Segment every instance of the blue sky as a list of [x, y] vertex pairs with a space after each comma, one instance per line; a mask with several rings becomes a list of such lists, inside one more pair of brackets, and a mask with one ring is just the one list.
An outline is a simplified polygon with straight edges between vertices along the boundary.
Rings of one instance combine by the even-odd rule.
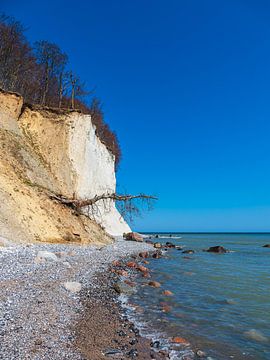
[[107, 121], [118, 134], [124, 155], [118, 175], [119, 190], [135, 193], [144, 192], [158, 195], [159, 200], [153, 211], [136, 220], [134, 226], [139, 231], [270, 231], [270, 141], [270, 2], [260, 0], [135, 0], [103, 0], [83, 1], [49, 0], [45, 2], [33, 1], [1, 0], [0, 9], [24, 23], [27, 28], [27, 36], [32, 41], [44, 39], [57, 43], [70, 57], [70, 65], [86, 82], [89, 88], [96, 86], [96, 94], [102, 98]]

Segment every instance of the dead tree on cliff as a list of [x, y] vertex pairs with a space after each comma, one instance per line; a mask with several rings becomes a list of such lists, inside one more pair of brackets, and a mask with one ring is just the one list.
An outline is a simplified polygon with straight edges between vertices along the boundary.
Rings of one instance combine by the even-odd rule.
[[89, 215], [95, 216], [95, 214], [100, 214], [100, 207], [102, 203], [103, 210], [110, 209], [110, 202], [117, 203], [117, 207], [123, 217], [132, 221], [134, 216], [138, 216], [141, 212], [141, 208], [146, 205], [149, 211], [152, 207], [152, 202], [159, 199], [155, 196], [143, 194], [133, 195], [128, 194], [126, 195], [122, 195], [114, 193], [105, 193], [100, 195], [97, 195], [90, 199], [70, 199], [60, 195], [52, 194], [51, 198], [65, 205], [70, 207], [79, 212], [82, 209], [87, 208]]

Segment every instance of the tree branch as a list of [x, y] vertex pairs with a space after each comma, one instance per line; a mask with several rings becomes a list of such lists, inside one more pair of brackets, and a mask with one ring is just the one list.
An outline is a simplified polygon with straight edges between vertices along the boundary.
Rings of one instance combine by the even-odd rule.
[[96, 195], [94, 198], [90, 199], [78, 200], [80, 199], [69, 199], [61, 195], [51, 195], [51, 198], [56, 200], [60, 202], [65, 205], [69, 206], [76, 209], [79, 209], [83, 207], [90, 206], [94, 205], [97, 202], [101, 200], [125, 201], [129, 201], [137, 199], [146, 200], [158, 200], [158, 198], [154, 196], [150, 195], [143, 194], [135, 195], [121, 195], [114, 193], [107, 193], [100, 195]]

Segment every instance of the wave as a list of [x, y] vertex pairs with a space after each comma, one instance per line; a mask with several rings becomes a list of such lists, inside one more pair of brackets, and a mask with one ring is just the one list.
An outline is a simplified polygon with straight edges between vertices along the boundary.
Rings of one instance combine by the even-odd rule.
[[[183, 345], [177, 344], [172, 344], [166, 333], [159, 331], [145, 321], [139, 319], [139, 316], [135, 314], [136, 307], [131, 305], [128, 301], [129, 297], [121, 294], [118, 298], [124, 311], [124, 313], [128, 320], [133, 323], [138, 330], [141, 336], [150, 340], [154, 343], [155, 341], [159, 342], [159, 346], [158, 349], [153, 348], [154, 351], [158, 351], [163, 350], [168, 351], [170, 360], [183, 360], [188, 357], [190, 359], [194, 359], [195, 355], [192, 349], [188, 345], [183, 348]], [[173, 345], [174, 349], [171, 349], [172, 345]], [[179, 349], [176, 348], [179, 347]]]

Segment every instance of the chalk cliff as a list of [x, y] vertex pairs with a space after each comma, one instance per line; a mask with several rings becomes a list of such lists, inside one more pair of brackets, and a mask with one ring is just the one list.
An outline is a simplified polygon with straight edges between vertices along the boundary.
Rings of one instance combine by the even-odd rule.
[[109, 242], [110, 238], [107, 234], [117, 236], [130, 231], [129, 226], [120, 215], [113, 202], [98, 205], [95, 212], [86, 208], [83, 215], [77, 215], [70, 209], [50, 199], [49, 192], [60, 193], [65, 196], [83, 199], [109, 192], [115, 192], [116, 182], [115, 174], [114, 157], [97, 136], [89, 115], [84, 115], [75, 111], [62, 111], [44, 108], [40, 108], [24, 105], [20, 95], [0, 91], [0, 144], [1, 148], [0, 169], [0, 237], [21, 241], [52, 241]]

